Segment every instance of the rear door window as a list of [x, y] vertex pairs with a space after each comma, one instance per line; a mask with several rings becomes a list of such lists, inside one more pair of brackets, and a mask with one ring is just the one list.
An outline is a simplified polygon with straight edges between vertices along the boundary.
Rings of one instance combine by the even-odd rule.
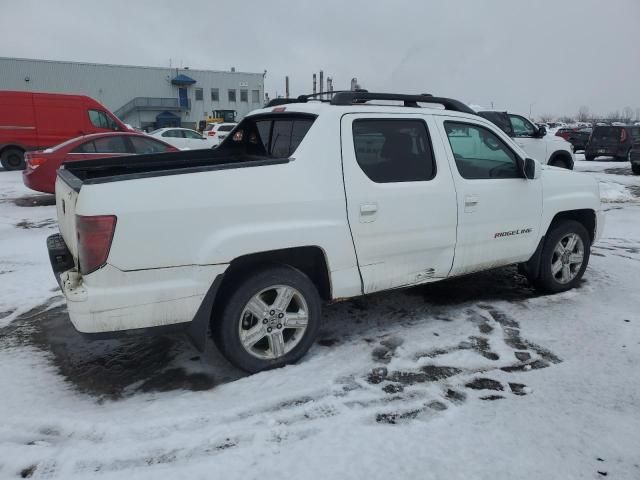
[[385, 119], [360, 119], [354, 121], [352, 128], [356, 159], [363, 172], [374, 182], [379, 183], [411, 182], [431, 180], [435, 176], [436, 168], [427, 126], [423, 120]]
[[71, 153], [96, 153], [96, 150], [95, 145], [93, 141], [88, 141], [76, 147]]
[[129, 153], [125, 139], [121, 136], [110, 136], [97, 139], [93, 141], [95, 148], [96, 153]]
[[158, 141], [148, 138], [140, 137], [136, 136], [128, 137], [132, 144], [135, 154], [144, 154], [161, 153], [165, 152], [170, 151], [170, 147]]

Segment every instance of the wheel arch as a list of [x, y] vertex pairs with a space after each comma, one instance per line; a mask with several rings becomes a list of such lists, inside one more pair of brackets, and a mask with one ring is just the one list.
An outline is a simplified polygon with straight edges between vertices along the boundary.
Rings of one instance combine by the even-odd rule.
[[530, 259], [522, 265], [525, 273], [535, 278], [539, 275], [541, 258], [542, 252], [547, 235], [553, 228], [564, 220], [573, 220], [578, 222], [584, 226], [588, 233], [592, 243], [594, 240], [597, 226], [596, 221], [596, 211], [589, 209], [576, 209], [559, 212], [553, 217], [544, 233], [541, 237], [534, 253]]
[[332, 299], [331, 279], [325, 251], [320, 246], [298, 246], [249, 254], [238, 257], [231, 261], [220, 287], [220, 293], [222, 293], [249, 272], [265, 265], [273, 264], [286, 265], [298, 269], [310, 278], [316, 287], [322, 299], [327, 301]]
[[557, 224], [564, 220], [574, 220], [582, 224], [588, 232], [591, 242], [594, 241], [596, 230], [596, 212], [591, 209], [577, 209], [575, 210], [569, 210], [560, 212], [555, 215], [550, 223], [550, 224], [545, 235]]
[[574, 161], [572, 155], [568, 151], [562, 150], [558, 150], [553, 153], [550, 157], [547, 163], [548, 165], [552, 165], [555, 161], [563, 161], [569, 170], [574, 170]]

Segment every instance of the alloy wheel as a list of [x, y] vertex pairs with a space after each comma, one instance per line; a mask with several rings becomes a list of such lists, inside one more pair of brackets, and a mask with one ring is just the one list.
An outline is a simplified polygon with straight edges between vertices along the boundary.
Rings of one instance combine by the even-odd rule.
[[580, 236], [575, 233], [569, 233], [561, 238], [554, 249], [551, 260], [551, 271], [552, 275], [557, 282], [562, 284], [566, 284], [572, 281], [578, 274], [581, 268], [584, 258], [585, 253], [584, 248], [584, 244]]
[[273, 360], [282, 357], [291, 351], [300, 342], [307, 328], [309, 317], [309, 311], [306, 300], [298, 290], [290, 286], [284, 285], [275, 285], [262, 290], [253, 296], [244, 307], [239, 320], [238, 329], [241, 344], [247, 352], [257, 358]]

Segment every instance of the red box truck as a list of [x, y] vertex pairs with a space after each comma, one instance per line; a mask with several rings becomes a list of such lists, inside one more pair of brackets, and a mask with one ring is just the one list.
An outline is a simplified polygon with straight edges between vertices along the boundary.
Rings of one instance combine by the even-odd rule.
[[0, 160], [3, 167], [7, 170], [23, 169], [25, 165], [24, 160], [24, 151], [43, 149], [53, 146], [75, 137], [92, 133], [129, 130], [120, 120], [101, 104], [88, 96], [67, 94], [9, 91], [0, 91]]

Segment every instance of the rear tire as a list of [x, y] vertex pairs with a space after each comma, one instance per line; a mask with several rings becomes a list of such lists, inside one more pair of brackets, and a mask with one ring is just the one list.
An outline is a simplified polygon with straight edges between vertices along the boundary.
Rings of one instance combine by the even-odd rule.
[[573, 220], [565, 220], [551, 226], [546, 236], [540, 259], [540, 266], [538, 278], [529, 278], [529, 280], [537, 289], [547, 293], [558, 293], [572, 289], [579, 283], [587, 267], [590, 255], [591, 240], [587, 231], [581, 223]]
[[5, 170], [22, 170], [26, 167], [24, 160], [24, 153], [22, 150], [15, 148], [8, 148], [2, 152], [0, 158], [0, 162], [2, 166]]
[[306, 275], [297, 269], [283, 265], [275, 265], [261, 269], [234, 285], [233, 292], [219, 311], [219, 316], [212, 321], [212, 336], [218, 348], [230, 363], [241, 369], [251, 373], [280, 367], [297, 361], [304, 356], [314, 342], [319, 328], [321, 315], [321, 300], [316, 287]]
[[640, 165], [636, 164], [635, 164], [631, 166], [633, 174], [638, 175], [640, 175]]
[[587, 155], [585, 152], [585, 160], [589, 161], [593, 161], [595, 158], [595, 156], [591, 155]]

